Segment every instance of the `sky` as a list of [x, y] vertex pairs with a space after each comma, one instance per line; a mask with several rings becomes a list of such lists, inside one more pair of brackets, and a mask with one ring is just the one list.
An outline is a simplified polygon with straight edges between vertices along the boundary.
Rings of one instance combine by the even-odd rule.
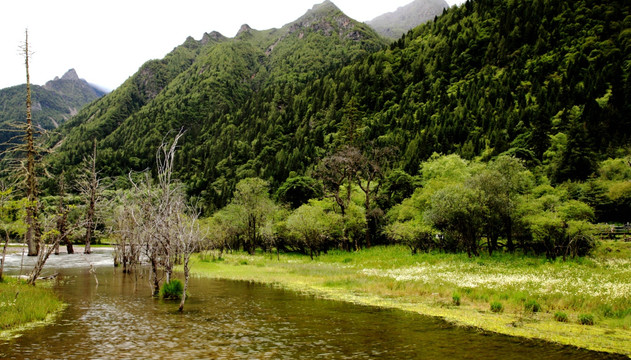
[[[198, 41], [205, 32], [217, 31], [228, 37], [234, 37], [242, 24], [247, 24], [254, 29], [261, 30], [280, 27], [297, 19], [321, 0], [118, 0], [101, 1], [79, 0], [42, 0], [14, 1], [3, 1], [0, 16], [0, 89], [25, 83], [24, 56], [19, 49], [24, 42], [26, 28], [29, 33], [29, 47], [32, 52], [29, 66], [31, 83], [41, 85], [57, 76], [61, 77], [67, 70], [74, 68], [80, 77], [107, 90], [115, 89], [138, 70], [143, 63], [152, 59], [160, 59], [191, 36]], [[342, 11], [355, 20], [367, 21], [405, 5], [413, 0], [332, 0]], [[451, 6], [465, 0], [446, 0]]]

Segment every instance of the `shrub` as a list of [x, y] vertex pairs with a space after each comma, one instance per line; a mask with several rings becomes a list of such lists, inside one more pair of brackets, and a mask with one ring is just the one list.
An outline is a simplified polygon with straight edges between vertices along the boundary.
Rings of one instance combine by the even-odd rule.
[[183, 289], [183, 285], [181, 281], [177, 279], [172, 279], [171, 281], [163, 285], [160, 291], [160, 297], [164, 299], [180, 299]]
[[459, 293], [455, 292], [454, 292], [452, 296], [452, 300], [454, 305], [459, 306], [460, 306], [461, 302], [461, 297]]
[[535, 313], [541, 311], [541, 307], [536, 300], [529, 300], [525, 302], [524, 306], [525, 310], [531, 312]]
[[581, 325], [594, 325], [594, 319], [593, 315], [589, 314], [580, 314], [578, 318]]
[[495, 301], [490, 304], [490, 310], [495, 313], [497, 313], [502, 312], [504, 308], [503, 307], [502, 303], [497, 301]]
[[562, 312], [558, 311], [560, 312], [555, 312], [554, 317], [556, 321], [561, 322], [568, 322], [568, 317], [566, 313]]

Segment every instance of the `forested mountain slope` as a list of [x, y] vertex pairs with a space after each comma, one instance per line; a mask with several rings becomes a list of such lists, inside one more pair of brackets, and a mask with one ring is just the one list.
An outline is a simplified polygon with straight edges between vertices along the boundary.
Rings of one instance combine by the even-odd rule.
[[[56, 153], [49, 157], [53, 171], [77, 164], [90, 149], [94, 136], [99, 140], [100, 162], [107, 175], [126, 173], [128, 169], [143, 169], [152, 164], [156, 147], [169, 130], [183, 128], [187, 130], [183, 153], [205, 149], [209, 156], [201, 154], [202, 158], [189, 159], [197, 164], [183, 169], [181, 175], [190, 180], [202, 161], [211, 160], [213, 168], [225, 158], [238, 158], [247, 162], [244, 144], [241, 139], [242, 118], [246, 115], [245, 109], [254, 105], [278, 112], [283, 107], [290, 106], [291, 98], [309, 83], [342, 66], [358, 60], [385, 47], [386, 41], [365, 24], [358, 23], [342, 13], [333, 3], [328, 1], [316, 6], [299, 19], [279, 29], [257, 31], [244, 24], [234, 39], [228, 39], [216, 33], [206, 36], [198, 42], [190, 38], [162, 60], [153, 60], [147, 63], [121, 87], [75, 116], [64, 129], [66, 136], [55, 139]], [[270, 93], [278, 99], [273, 110], [267, 97]], [[236, 145], [242, 149], [239, 154], [233, 150]], [[234, 186], [233, 179], [226, 186]]]
[[66, 128], [67, 136], [51, 160], [57, 172], [69, 164], [77, 164], [90, 147], [92, 137], [99, 139], [99, 162], [106, 174], [117, 175], [151, 166], [156, 146], [169, 130], [184, 128], [188, 130], [178, 155], [178, 176], [187, 183], [190, 195], [202, 195], [207, 204], [224, 205], [238, 179], [255, 176], [280, 184], [293, 171], [306, 174], [320, 158], [344, 143], [398, 148], [400, 155], [392, 166], [417, 174], [420, 162], [435, 152], [456, 153], [465, 158], [489, 159], [501, 153], [515, 154], [532, 165], [546, 163], [553, 181], [585, 178], [593, 172], [595, 161], [629, 147], [631, 123], [631, 14], [628, 1], [480, 0], [449, 9], [434, 22], [417, 27], [387, 49], [378, 51], [384, 43], [372, 30], [347, 18], [330, 1], [316, 7], [299, 20], [280, 29], [256, 32], [245, 25], [235, 39], [216, 38], [204, 44], [190, 39], [163, 60], [149, 62], [120, 88], [80, 113]]

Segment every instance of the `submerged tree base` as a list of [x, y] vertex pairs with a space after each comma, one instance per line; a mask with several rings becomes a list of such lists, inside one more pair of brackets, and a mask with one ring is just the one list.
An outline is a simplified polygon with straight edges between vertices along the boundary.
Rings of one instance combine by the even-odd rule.
[[[335, 251], [311, 261], [308, 256], [291, 254], [281, 255], [280, 260], [269, 254], [250, 255], [240, 254], [227, 254], [222, 262], [197, 257], [193, 272], [199, 275], [224, 279], [254, 281], [331, 299], [367, 305], [400, 309], [426, 315], [440, 317], [456, 325], [473, 327], [508, 335], [544, 340], [591, 350], [631, 355], [631, 298], [631, 260], [623, 255], [630, 247], [609, 257], [584, 258], [566, 262], [551, 262], [539, 258], [505, 255], [484, 256], [472, 259], [460, 254], [422, 254], [413, 256], [404, 247], [378, 247], [354, 253]], [[579, 325], [578, 317], [584, 313], [594, 313], [595, 326]], [[568, 322], [558, 322], [553, 314], [561, 310], [568, 314]], [[503, 312], [494, 314], [489, 307], [492, 302], [502, 302]], [[524, 305], [535, 302], [540, 306], [536, 312]], [[458, 293], [461, 305], [454, 304], [453, 293]]]

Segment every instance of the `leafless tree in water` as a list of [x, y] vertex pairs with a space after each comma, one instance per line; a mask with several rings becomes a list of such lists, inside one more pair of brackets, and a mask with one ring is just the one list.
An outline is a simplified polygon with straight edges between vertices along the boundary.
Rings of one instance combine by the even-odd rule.
[[[176, 246], [182, 258], [182, 262], [184, 275], [184, 284], [180, 304], [178, 310], [182, 313], [186, 299], [190, 275], [190, 259], [192, 254], [198, 251], [205, 236], [200, 227], [199, 220], [199, 211], [191, 207], [180, 204], [179, 208], [186, 210], [186, 213], [180, 211], [176, 213], [176, 228], [175, 235]], [[177, 201], [183, 201], [182, 197]]]
[[33, 269], [28, 277], [28, 283], [34, 286], [43, 269], [45, 264], [50, 256], [59, 245], [60, 240], [76, 230], [76, 229], [80, 224], [75, 224], [65, 227], [63, 234], [59, 231], [57, 226], [60, 217], [65, 215], [62, 213], [58, 213], [51, 216], [44, 217], [43, 225], [45, 230], [39, 238], [38, 247], [40, 250], [37, 256], [37, 260]]
[[93, 140], [93, 153], [84, 160], [84, 170], [80, 175], [77, 182], [77, 188], [86, 203], [84, 250], [84, 254], [91, 254], [91, 245], [94, 235], [96, 220], [97, 207], [102, 199], [103, 190], [104, 190], [102, 180], [96, 168], [97, 152], [97, 142], [95, 137]]
[[[154, 296], [158, 295], [161, 282], [164, 276], [166, 282], [170, 282], [173, 271], [174, 261], [180, 249], [174, 239], [177, 237], [177, 215], [184, 211], [183, 190], [181, 184], [173, 179], [173, 169], [177, 144], [185, 132], [181, 131], [170, 141], [164, 140], [156, 152], [157, 180], [155, 185], [146, 171], [142, 181], [133, 181], [130, 173], [130, 178], [135, 194], [126, 211], [122, 213], [128, 220], [120, 218], [121, 224], [125, 229], [124, 221], [133, 224], [140, 233], [137, 239], [130, 236], [132, 232], [127, 230], [128, 240], [140, 243], [144, 253], [150, 265], [151, 281]], [[163, 276], [159, 270], [163, 270]]]

